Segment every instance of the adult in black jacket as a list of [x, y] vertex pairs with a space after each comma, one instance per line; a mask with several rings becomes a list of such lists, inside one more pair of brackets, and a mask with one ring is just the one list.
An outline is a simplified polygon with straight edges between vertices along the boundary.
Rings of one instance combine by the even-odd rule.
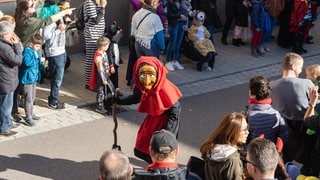
[[228, 33], [230, 29], [232, 23], [235, 17], [235, 13], [237, 5], [237, 4], [236, 0], [226, 0], [225, 10], [226, 18], [225, 24], [224, 24], [222, 32], [222, 36], [221, 43], [225, 45], [228, 45], [227, 40]]
[[7, 21], [2, 21], [0, 24], [0, 135], [7, 136], [11, 136], [17, 133], [9, 130], [14, 127], [11, 118], [11, 114], [13, 103], [13, 95], [14, 91], [17, 87], [19, 82], [18, 79], [18, 66], [22, 64], [22, 47], [18, 39], [14, 34], [14, 26]]

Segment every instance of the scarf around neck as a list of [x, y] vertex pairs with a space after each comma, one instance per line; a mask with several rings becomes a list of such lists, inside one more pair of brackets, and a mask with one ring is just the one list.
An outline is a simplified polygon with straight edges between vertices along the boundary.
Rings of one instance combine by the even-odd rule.
[[272, 103], [272, 99], [269, 97], [270, 98], [266, 98], [264, 99], [259, 101], [255, 99], [249, 99], [248, 102], [250, 104], [271, 104]]

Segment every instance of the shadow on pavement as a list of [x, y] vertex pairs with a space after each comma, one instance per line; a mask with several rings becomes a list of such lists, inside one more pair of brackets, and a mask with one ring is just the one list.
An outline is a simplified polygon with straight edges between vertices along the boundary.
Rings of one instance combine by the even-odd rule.
[[0, 155], [0, 173], [10, 169], [30, 174], [35, 175], [41, 177], [53, 179], [92, 179], [92, 177], [98, 177], [98, 170], [97, 172], [98, 162], [96, 161], [91, 161], [77, 162], [64, 159], [53, 159], [33, 154], [20, 154], [19, 157], [9, 157]]

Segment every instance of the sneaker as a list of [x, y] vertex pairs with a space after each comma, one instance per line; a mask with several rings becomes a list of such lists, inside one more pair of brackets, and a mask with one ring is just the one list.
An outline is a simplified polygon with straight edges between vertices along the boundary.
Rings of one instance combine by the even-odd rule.
[[32, 115], [32, 119], [35, 120], [40, 120], [41, 118], [41, 117], [34, 115]]
[[177, 69], [182, 70], [185, 68], [177, 61], [175, 61], [174, 64], [175, 67], [177, 67]]
[[266, 52], [265, 52], [263, 47], [261, 46], [260, 45], [257, 49], [257, 51], [260, 56], [264, 56]]
[[17, 132], [9, 130], [1, 132], [0, 131], [0, 135], [8, 137], [9, 136], [11, 136], [17, 134]]
[[64, 109], [65, 107], [64, 103], [62, 102], [57, 101], [56, 103], [49, 103], [48, 105], [50, 109]]
[[264, 47], [264, 51], [268, 53], [272, 52], [271, 51], [271, 49], [269, 47], [265, 46]]
[[103, 107], [99, 107], [95, 109], [95, 111], [102, 114], [106, 114], [108, 111]]
[[25, 123], [27, 126], [31, 126], [30, 127], [35, 125], [35, 121], [31, 118], [27, 118], [25, 119]]
[[20, 126], [20, 124], [13, 123], [11, 127], [10, 128], [10, 129], [14, 129]]
[[212, 71], [212, 68], [211, 67], [207, 67], [206, 71], [207, 70], [208, 71]]
[[173, 63], [171, 62], [167, 62], [165, 66], [167, 69], [167, 70], [171, 71], [175, 71], [174, 66], [173, 68]]

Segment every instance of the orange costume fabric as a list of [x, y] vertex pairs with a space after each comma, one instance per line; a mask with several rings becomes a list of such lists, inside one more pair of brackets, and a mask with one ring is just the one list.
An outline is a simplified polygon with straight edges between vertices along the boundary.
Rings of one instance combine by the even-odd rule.
[[[148, 114], [141, 125], [138, 131], [135, 148], [140, 151], [144, 153], [149, 154], [149, 145], [152, 134], [155, 131], [162, 129], [165, 125], [168, 119], [168, 115], [164, 112], [171, 108], [182, 96], [182, 94], [178, 88], [171, 82], [166, 78], [167, 70], [163, 65], [157, 58], [153, 57], [146, 56], [142, 56], [136, 61], [134, 68], [134, 79], [135, 85], [142, 93], [138, 110], [140, 112], [146, 113]], [[152, 66], [156, 68], [157, 74], [157, 81], [154, 85], [151, 90], [146, 90], [139, 80], [139, 69], [143, 64], [147, 64]]]

